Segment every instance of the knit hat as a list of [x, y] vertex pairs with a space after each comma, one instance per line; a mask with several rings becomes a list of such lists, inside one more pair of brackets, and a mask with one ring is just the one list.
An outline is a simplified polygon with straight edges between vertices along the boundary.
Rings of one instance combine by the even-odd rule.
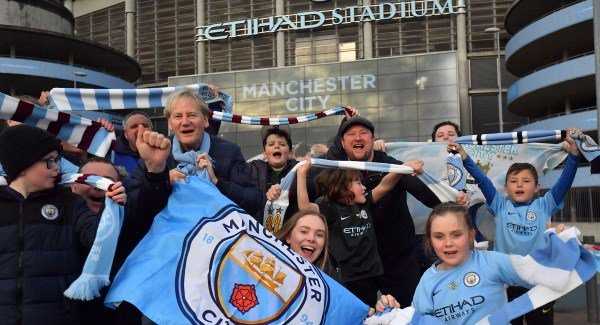
[[53, 151], [61, 151], [61, 145], [59, 140], [49, 133], [38, 128], [22, 124], [5, 129], [0, 135], [0, 161], [9, 181], [10, 182], [17, 178], [20, 173], [31, 166], [36, 162], [41, 160], [44, 156]]
[[374, 133], [374, 127], [372, 123], [367, 119], [363, 117], [356, 115], [345, 120], [342, 124], [339, 130], [339, 136], [342, 137], [351, 127], [356, 125], [360, 125], [370, 130], [373, 135]]

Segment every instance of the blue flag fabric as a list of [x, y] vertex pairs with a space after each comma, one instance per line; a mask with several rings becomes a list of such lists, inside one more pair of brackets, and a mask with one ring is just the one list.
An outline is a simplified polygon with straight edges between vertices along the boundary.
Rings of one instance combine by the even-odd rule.
[[361, 324], [367, 315], [368, 307], [316, 267], [297, 255], [282, 242], [278, 240], [259, 223], [225, 197], [208, 180], [195, 176], [189, 176], [185, 182], [177, 182], [169, 199], [167, 207], [157, 215], [149, 232], [130, 255], [117, 275], [105, 301], [108, 306], [114, 306], [123, 301], [133, 304], [145, 315], [157, 324], [250, 324], [277, 323], [310, 324]]

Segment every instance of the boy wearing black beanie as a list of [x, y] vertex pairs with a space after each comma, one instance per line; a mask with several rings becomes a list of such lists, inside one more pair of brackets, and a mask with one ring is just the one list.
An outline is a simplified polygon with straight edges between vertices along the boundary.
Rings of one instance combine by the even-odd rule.
[[[88, 209], [82, 200], [67, 188], [56, 185], [60, 175], [60, 141], [41, 129], [25, 125], [19, 125], [5, 129], [0, 135], [0, 162], [7, 174], [8, 186], [0, 186], [0, 209], [1, 213], [0, 232], [0, 267], [2, 278], [0, 282], [0, 324], [84, 324], [80, 309], [81, 303], [64, 298], [63, 293], [80, 274], [85, 253], [92, 246], [99, 218]], [[107, 196], [112, 197], [125, 190], [118, 182]]]

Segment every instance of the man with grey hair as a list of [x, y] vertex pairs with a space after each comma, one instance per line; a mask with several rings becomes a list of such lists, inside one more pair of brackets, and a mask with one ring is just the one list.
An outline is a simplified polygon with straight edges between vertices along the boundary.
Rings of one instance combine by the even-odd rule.
[[117, 137], [114, 149], [114, 154], [112, 158], [113, 165], [123, 167], [130, 175], [136, 168], [140, 157], [136, 145], [137, 134], [139, 130], [144, 131], [153, 129], [152, 121], [146, 113], [139, 111], [134, 111], [125, 116], [123, 123], [123, 133]]
[[[184, 89], [170, 95], [165, 106], [164, 115], [167, 120], [169, 130], [173, 137], [172, 142], [172, 151], [167, 161], [171, 183], [176, 182], [185, 178], [187, 169], [178, 168], [178, 163], [184, 159], [188, 152], [194, 151], [197, 158], [194, 164], [199, 168], [206, 168], [211, 182], [226, 196], [246, 211], [249, 215], [254, 215], [257, 210], [261, 209], [259, 197], [254, 194], [258, 192], [255, 184], [251, 181], [249, 169], [239, 147], [233, 143], [214, 135], [209, 134], [206, 130], [209, 126], [209, 108], [194, 90]], [[134, 180], [137, 176], [137, 172], [144, 170], [144, 165], [138, 164], [139, 168], [134, 174]]]

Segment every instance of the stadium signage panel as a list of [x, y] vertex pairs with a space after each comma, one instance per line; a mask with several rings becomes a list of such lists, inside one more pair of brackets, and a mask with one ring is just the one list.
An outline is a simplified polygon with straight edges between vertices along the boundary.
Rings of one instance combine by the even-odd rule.
[[414, 0], [395, 3], [382, 3], [377, 5], [357, 6], [352, 6], [321, 11], [309, 11], [292, 14], [234, 21], [207, 25], [197, 27], [196, 41], [198, 42], [250, 36], [281, 31], [294, 30], [305, 30], [328, 26], [358, 23], [370, 21], [379, 21], [383, 22], [397, 19], [414, 18], [430, 16], [454, 14], [458, 12], [459, 8], [464, 7], [464, 0]]

